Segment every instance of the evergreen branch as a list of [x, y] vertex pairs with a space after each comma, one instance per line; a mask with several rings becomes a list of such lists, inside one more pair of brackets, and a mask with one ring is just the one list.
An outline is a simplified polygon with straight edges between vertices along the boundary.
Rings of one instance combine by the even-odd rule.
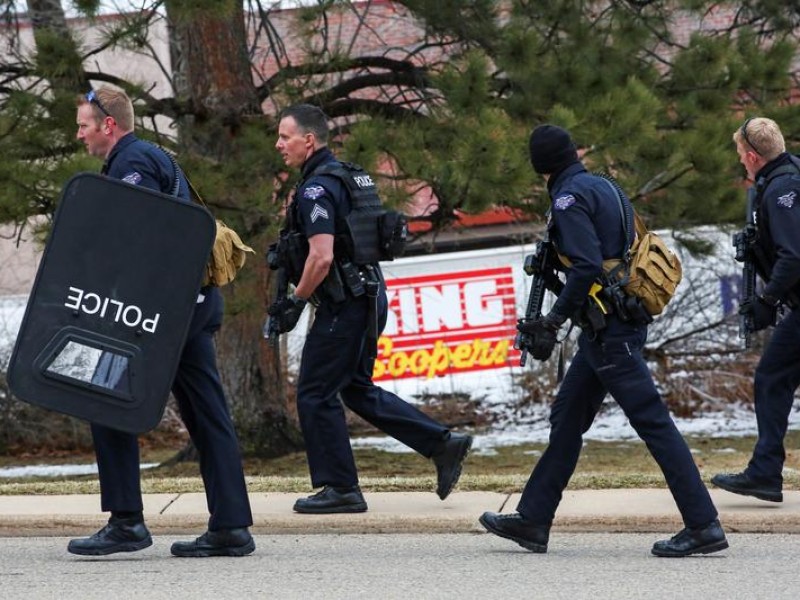
[[347, 98], [336, 100], [326, 106], [325, 111], [328, 116], [332, 118], [346, 116], [351, 116], [357, 114], [368, 114], [376, 116], [380, 116], [392, 120], [397, 120], [414, 118], [419, 119], [426, 118], [417, 111], [400, 106], [383, 102], [368, 99], [358, 98]]
[[430, 81], [422, 80], [414, 73], [372, 73], [365, 75], [352, 77], [329, 89], [309, 97], [308, 101], [317, 105], [327, 104], [339, 98], [344, 98], [360, 90], [385, 86], [407, 87], [417, 90], [419, 94], [423, 94], [423, 88], [430, 84]]
[[0, 74], [7, 74], [10, 76], [4, 81], [11, 81], [22, 78], [31, 76], [36, 72], [28, 65], [21, 65], [0, 64]]
[[[83, 62], [93, 56], [100, 54], [105, 51], [116, 47], [120, 41], [126, 39], [126, 34], [130, 34], [130, 31], [123, 31], [125, 32], [116, 31], [114, 35], [109, 36], [106, 41], [86, 52], [82, 57]], [[144, 27], [149, 27], [154, 19], [159, 16], [155, 6], [152, 11], [147, 13], [144, 23]], [[141, 19], [141, 14], [137, 13], [136, 17], [132, 19], [124, 15], [120, 16], [124, 25], [134, 22]]]
[[667, 176], [667, 172], [660, 173], [644, 184], [634, 196], [635, 199], [667, 188], [686, 174], [694, 169], [694, 165], [687, 165], [687, 166], [668, 177]]
[[325, 62], [313, 62], [297, 66], [285, 66], [263, 84], [257, 88], [259, 99], [263, 100], [267, 98], [271, 90], [285, 83], [301, 77], [307, 77], [347, 71], [357, 69], [367, 69], [372, 68], [383, 69], [397, 73], [413, 73], [421, 69], [410, 61], [393, 59], [383, 56], [362, 56], [364, 57], [346, 58]]

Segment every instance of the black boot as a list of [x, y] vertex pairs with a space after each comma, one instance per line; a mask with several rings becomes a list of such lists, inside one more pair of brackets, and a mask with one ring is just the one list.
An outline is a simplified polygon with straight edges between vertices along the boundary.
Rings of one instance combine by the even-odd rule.
[[751, 479], [745, 472], [733, 474], [720, 474], [716, 475], [711, 479], [711, 483], [720, 488], [733, 493], [752, 496], [762, 500], [774, 502], [782, 502], [783, 499], [781, 486], [769, 485]]
[[714, 520], [706, 526], [694, 528], [685, 528], [668, 540], [657, 541], [652, 548], [652, 554], [662, 557], [682, 557], [694, 554], [706, 554], [719, 551], [729, 547], [725, 534], [718, 520]]
[[224, 529], [215, 531], [207, 531], [195, 540], [187, 542], [174, 542], [171, 547], [171, 552], [174, 556], [183, 557], [236, 556], [244, 556], [252, 553], [255, 549], [255, 542], [247, 528]]
[[535, 553], [546, 553], [549, 539], [550, 526], [533, 524], [518, 513], [505, 514], [486, 512], [479, 519], [480, 523], [491, 533], [504, 538], [512, 540], [521, 546]]
[[67, 550], [72, 554], [92, 556], [107, 555], [122, 552], [133, 552], [152, 546], [152, 538], [143, 521], [125, 521], [112, 517], [107, 525], [90, 537], [74, 539], [69, 542]]
[[306, 498], [298, 499], [294, 505], [294, 511], [301, 513], [318, 514], [345, 513], [358, 513], [367, 511], [367, 504], [358, 486], [344, 487], [325, 486], [321, 491]]
[[448, 438], [442, 441], [431, 457], [436, 467], [437, 475], [437, 488], [436, 492], [440, 499], [444, 500], [451, 492], [457, 483], [461, 474], [463, 463], [473, 443], [473, 437], [464, 434], [450, 433]]

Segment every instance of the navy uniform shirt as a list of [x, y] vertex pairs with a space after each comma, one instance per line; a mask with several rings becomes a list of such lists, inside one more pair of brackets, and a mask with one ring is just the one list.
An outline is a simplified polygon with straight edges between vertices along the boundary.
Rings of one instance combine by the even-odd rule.
[[[769, 264], [765, 266], [772, 271], [768, 274], [761, 273], [767, 282], [764, 293], [772, 297], [785, 300], [790, 290], [800, 296], [800, 173], [786, 173], [768, 182], [760, 201], [757, 217], [759, 235], [757, 244], [762, 248]], [[791, 164], [791, 156], [787, 153], [783, 153], [760, 170], [755, 180], [768, 177], [773, 170], [781, 166]]]
[[[133, 133], [129, 133], [120, 139], [112, 149], [103, 166], [103, 174], [126, 182], [172, 195], [176, 174], [175, 168], [172, 162], [165, 152], [156, 146], [145, 141], [138, 139]], [[181, 172], [178, 197], [185, 199], [190, 199], [188, 186]]]
[[581, 162], [576, 162], [548, 180], [548, 189], [552, 200], [549, 226], [551, 237], [559, 253], [566, 256], [573, 264], [567, 270], [567, 278], [565, 286], [552, 309], [555, 313], [567, 317], [575, 316], [586, 301], [591, 285], [602, 275], [604, 259], [621, 258], [624, 250], [624, 229], [619, 202], [612, 188], [601, 177], [588, 173]]
[[316, 151], [303, 165], [301, 180], [295, 192], [293, 204], [294, 213], [298, 229], [308, 238], [318, 234], [336, 235], [336, 220], [347, 215], [350, 209], [349, 197], [341, 182], [334, 177], [323, 175], [314, 175], [314, 171], [323, 165], [338, 162], [334, 155], [326, 146]]

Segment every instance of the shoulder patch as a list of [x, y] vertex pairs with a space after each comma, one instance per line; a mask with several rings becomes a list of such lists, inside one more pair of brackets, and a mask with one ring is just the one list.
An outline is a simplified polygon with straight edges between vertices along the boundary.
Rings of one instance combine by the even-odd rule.
[[122, 181], [135, 185], [139, 183], [142, 179], [142, 175], [135, 171], [128, 174], [122, 178]]
[[565, 194], [567, 195], [560, 196], [553, 201], [553, 205], [555, 210], [565, 210], [574, 204], [576, 201], [575, 197], [571, 194]]
[[310, 218], [312, 223], [315, 223], [318, 218], [326, 219], [326, 221], [329, 217], [327, 210], [318, 204], [315, 203], [310, 213]]
[[796, 199], [797, 195], [796, 191], [792, 191], [788, 193], [777, 198], [777, 205], [784, 208], [792, 208]]
[[315, 200], [319, 198], [325, 194], [325, 190], [322, 186], [316, 185], [312, 185], [305, 188], [302, 196], [306, 199]]

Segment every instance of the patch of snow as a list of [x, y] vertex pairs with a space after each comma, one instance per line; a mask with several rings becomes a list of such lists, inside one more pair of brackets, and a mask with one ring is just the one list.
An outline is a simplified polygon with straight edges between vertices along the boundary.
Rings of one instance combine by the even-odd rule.
[[[35, 465], [20, 467], [12, 467], [0, 468], [0, 478], [46, 477], [55, 477], [96, 474], [98, 469], [96, 464], [71, 465], [67, 464], [65, 465]], [[142, 470], [156, 467], [159, 463], [145, 463], [140, 466]]]
[[[753, 436], [758, 435], [754, 411], [744, 406], [730, 406], [723, 411], [703, 413], [691, 418], [673, 418], [679, 430], [691, 443], [691, 438], [700, 437], [712, 438]], [[547, 443], [551, 426], [547, 419], [549, 407], [542, 405], [531, 411], [522, 423], [510, 423], [495, 425], [485, 432], [474, 435], [473, 453], [478, 454], [490, 453], [500, 447], [533, 443]], [[599, 414], [592, 426], [584, 435], [584, 440], [611, 441], [639, 440], [638, 436], [617, 404], [607, 401], [608, 406]], [[414, 451], [398, 441], [386, 436], [370, 436], [352, 439], [353, 448], [371, 448], [400, 453]], [[800, 429], [800, 406], [795, 405], [789, 417], [789, 430]]]

